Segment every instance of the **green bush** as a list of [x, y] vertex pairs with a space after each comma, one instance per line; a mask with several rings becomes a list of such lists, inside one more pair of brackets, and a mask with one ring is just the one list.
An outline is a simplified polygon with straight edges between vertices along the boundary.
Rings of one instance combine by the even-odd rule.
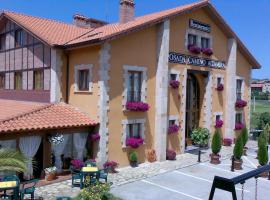
[[240, 160], [242, 156], [243, 152], [243, 141], [241, 136], [239, 136], [236, 140], [236, 142], [234, 148], [233, 155], [234, 153], [234, 158]]
[[210, 134], [208, 129], [206, 128], [197, 128], [192, 131], [191, 138], [194, 143], [200, 146], [204, 146], [208, 144], [210, 138]]
[[132, 151], [129, 155], [129, 160], [132, 162], [137, 162], [138, 158], [137, 153], [134, 151]]
[[246, 125], [241, 131], [241, 135], [243, 142], [243, 144], [244, 148], [247, 143], [248, 141], [248, 131], [246, 127]]
[[270, 123], [270, 113], [268, 112], [263, 112], [265, 113], [261, 113], [258, 120], [258, 129], [263, 130], [266, 125]]
[[263, 130], [262, 134], [264, 135], [266, 142], [269, 142], [270, 132], [270, 128], [269, 124], [266, 124], [266, 125]]
[[106, 183], [97, 183], [97, 184], [89, 186], [89, 187], [83, 189], [81, 192], [74, 200], [120, 200], [120, 199], [115, 197], [111, 194], [109, 192], [110, 188], [110, 184]]
[[212, 143], [211, 145], [212, 151], [214, 154], [218, 154], [220, 152], [222, 144], [220, 143], [222, 143], [221, 134], [219, 129], [216, 129], [215, 133], [214, 134], [212, 139]]
[[266, 165], [268, 162], [268, 158], [267, 143], [264, 135], [262, 134], [261, 134], [258, 140], [258, 151], [257, 153], [259, 164], [262, 166]]

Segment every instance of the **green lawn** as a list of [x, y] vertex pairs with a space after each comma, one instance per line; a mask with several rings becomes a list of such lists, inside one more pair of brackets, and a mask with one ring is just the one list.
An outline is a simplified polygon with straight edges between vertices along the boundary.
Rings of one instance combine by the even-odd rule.
[[251, 128], [256, 128], [256, 126], [258, 119], [259, 114], [265, 112], [270, 112], [270, 101], [261, 100], [257, 100], [259, 101], [256, 101], [255, 106], [255, 112], [254, 109], [254, 105], [252, 100], [251, 111]]

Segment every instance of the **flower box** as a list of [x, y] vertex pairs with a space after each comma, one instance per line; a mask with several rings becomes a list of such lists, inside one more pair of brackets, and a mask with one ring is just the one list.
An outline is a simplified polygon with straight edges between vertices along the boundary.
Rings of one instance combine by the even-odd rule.
[[144, 142], [145, 141], [141, 138], [128, 138], [126, 141], [126, 146], [128, 146], [135, 149], [142, 145]]
[[169, 160], [176, 160], [176, 152], [173, 150], [168, 149], [167, 151], [166, 149], [166, 159]]
[[217, 88], [215, 89], [218, 91], [223, 91], [224, 89], [224, 85], [222, 84], [218, 84]]
[[169, 126], [168, 131], [169, 136], [171, 134], [178, 134], [178, 132], [180, 128], [178, 125], [174, 124], [174, 125]]
[[235, 104], [235, 107], [238, 108], [245, 108], [243, 107], [247, 106], [247, 102], [246, 101], [239, 99], [241, 100], [237, 100]]
[[244, 124], [240, 123], [236, 123], [235, 126], [235, 130], [242, 130], [244, 128]]
[[180, 82], [176, 80], [171, 80], [170, 82], [170, 86], [174, 89], [175, 89], [179, 88]]
[[100, 140], [100, 136], [99, 133], [93, 133], [95, 134], [91, 134], [89, 139], [91, 140], [89, 141], [94, 141], [92, 142], [99, 141]]
[[147, 103], [139, 102], [127, 102], [126, 105], [126, 109], [130, 111], [140, 112], [144, 112], [148, 111], [150, 107]]
[[226, 146], [231, 146], [232, 144], [232, 139], [228, 138], [224, 138], [223, 141], [223, 145]]
[[222, 128], [223, 124], [223, 120], [216, 120], [215, 128]]
[[188, 45], [188, 49], [191, 53], [196, 54], [200, 54], [201, 50], [201, 48], [195, 45]]
[[202, 48], [201, 51], [204, 55], [210, 56], [213, 55], [213, 50], [210, 48]]

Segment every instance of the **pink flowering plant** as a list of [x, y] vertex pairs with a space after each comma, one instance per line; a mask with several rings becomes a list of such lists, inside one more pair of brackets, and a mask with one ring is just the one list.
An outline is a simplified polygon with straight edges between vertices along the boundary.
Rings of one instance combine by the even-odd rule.
[[223, 145], [226, 146], [231, 146], [232, 144], [232, 139], [228, 138], [224, 138], [223, 141]]
[[180, 128], [178, 125], [174, 124], [172, 125], [170, 125], [168, 129], [168, 134], [177, 134]]
[[175, 89], [179, 88], [180, 82], [176, 80], [171, 80], [170, 83], [169, 83], [172, 88]]
[[104, 169], [106, 169], [110, 170], [111, 173], [115, 173], [117, 171], [115, 169], [118, 165], [118, 163], [114, 161], [108, 161], [103, 164]]
[[84, 162], [78, 159], [75, 159], [71, 161], [71, 165], [76, 169], [80, 169], [84, 166]]
[[200, 54], [201, 50], [201, 48], [195, 45], [188, 45], [188, 49], [191, 53], [196, 54]]
[[166, 159], [169, 160], [175, 160], [176, 158], [176, 152], [173, 150], [167, 149], [166, 152]]
[[220, 120], [216, 120], [215, 127], [216, 128], [222, 128], [223, 124], [223, 120], [219, 119]]
[[218, 83], [216, 90], [219, 91], [223, 91], [224, 90], [224, 86], [221, 82], [219, 85]]
[[237, 108], [243, 108], [247, 106], [247, 102], [243, 100], [240, 99], [236, 101], [235, 106]]
[[204, 55], [210, 56], [213, 55], [213, 50], [210, 48], [202, 48], [201, 51]]
[[89, 139], [94, 142], [97, 141], [101, 140], [100, 139], [100, 135], [97, 131], [97, 133], [92, 134], [88, 137], [91, 137]]
[[243, 129], [245, 125], [241, 123], [236, 123], [235, 126], [235, 130], [242, 130]]
[[130, 111], [140, 112], [144, 112], [148, 111], [150, 107], [147, 103], [141, 102], [127, 102], [126, 105], [126, 109]]
[[136, 138], [130, 137], [132, 138], [128, 138], [126, 141], [126, 146], [128, 146], [135, 149], [142, 145], [144, 142], [145, 141], [141, 138]]

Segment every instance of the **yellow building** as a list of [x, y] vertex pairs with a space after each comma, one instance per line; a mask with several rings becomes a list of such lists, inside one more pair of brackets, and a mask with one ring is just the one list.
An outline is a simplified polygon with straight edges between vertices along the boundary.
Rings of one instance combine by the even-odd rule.
[[[111, 24], [79, 15], [74, 15], [74, 26], [44, 19], [32, 17], [10, 12], [4, 12], [1, 18], [5, 18], [20, 27], [43, 45], [43, 56], [46, 48], [50, 54], [50, 66], [44, 68], [43, 79], [43, 90], [36, 93], [31, 90], [35, 100], [53, 103], [63, 101], [78, 108], [99, 122], [99, 129], [100, 139], [94, 151], [94, 155], [101, 164], [108, 160], [114, 160], [122, 166], [129, 165], [128, 154], [132, 149], [128, 139], [132, 138], [141, 144], [136, 150], [140, 162], [145, 162], [147, 151], [154, 148], [158, 161], [166, 160], [166, 150], [170, 149], [183, 154], [191, 143], [190, 139], [191, 131], [197, 127], [203, 127], [209, 129], [211, 133], [215, 130], [216, 121], [223, 120], [222, 132], [223, 138], [235, 139], [237, 126], [245, 125], [249, 128], [250, 120], [250, 85], [252, 69], [259, 69], [260, 65], [212, 5], [207, 0], [140, 17], [134, 17], [135, 3], [131, 0], [120, 0], [120, 23]], [[5, 90], [0, 92], [0, 98], [30, 100], [22, 94], [14, 96], [14, 88], [7, 88], [5, 84]], [[30, 92], [26, 87], [25, 92]]]

